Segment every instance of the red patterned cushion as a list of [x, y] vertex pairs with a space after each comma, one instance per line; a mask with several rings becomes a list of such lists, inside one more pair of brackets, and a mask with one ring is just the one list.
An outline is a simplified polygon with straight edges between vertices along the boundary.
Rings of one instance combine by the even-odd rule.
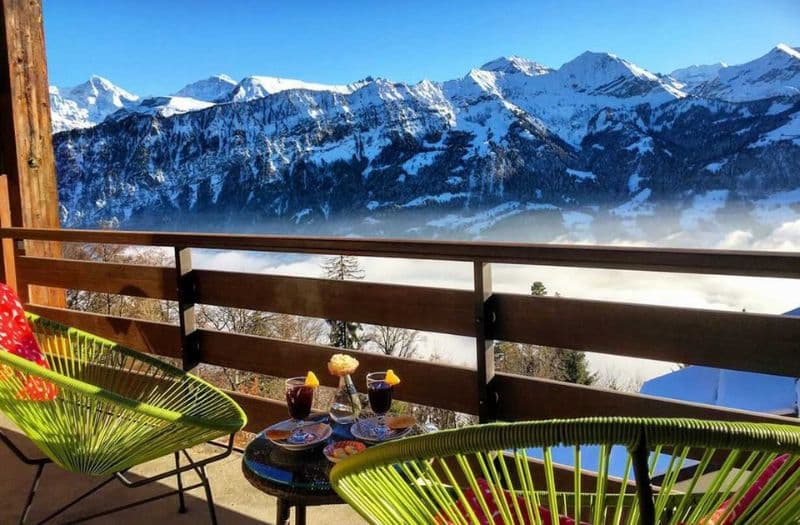
[[[14, 290], [5, 284], [0, 283], [0, 351], [8, 351], [13, 354], [33, 362], [42, 367], [49, 369], [49, 365], [34, 336], [30, 326], [25, 316], [23, 308]], [[20, 399], [38, 401], [45, 401], [54, 399], [57, 394], [57, 387], [51, 383], [34, 376], [24, 375], [18, 371], [18, 377], [23, 378], [23, 386], [16, 396]]]
[[[479, 478], [477, 482], [481, 493], [491, 515], [487, 517], [479, 502], [477, 495], [471, 488], [464, 491], [464, 495], [481, 525], [504, 525], [504, 521], [500, 510], [491, 491], [489, 484], [485, 479]], [[523, 520], [519, 525], [530, 525], [535, 522], [528, 511], [524, 496], [517, 496], [517, 503], [520, 508]], [[551, 524], [551, 512], [546, 508], [540, 505], [536, 510], [542, 523]], [[454, 507], [455, 512], [466, 518], [467, 522], [471, 523], [468, 508], [459, 500]], [[572, 518], [565, 516], [558, 516], [558, 525], [588, 525], [583, 522], [579, 524]], [[503, 493], [508, 506], [511, 510], [516, 524], [516, 516], [511, 492], [504, 489]], [[436, 517], [437, 525], [453, 525], [451, 521], [447, 518], [445, 512]]]
[[[788, 453], [780, 456], [768, 465], [757, 479], [748, 489], [727, 517], [721, 521], [731, 504], [731, 499], [725, 500], [715, 512], [702, 521], [702, 525], [732, 525], [737, 517], [741, 516], [745, 513], [756, 498], [786, 462], [789, 458]], [[786, 481], [788, 477], [800, 467], [800, 460], [788, 468], [784, 476], [775, 487], [776, 488]]]

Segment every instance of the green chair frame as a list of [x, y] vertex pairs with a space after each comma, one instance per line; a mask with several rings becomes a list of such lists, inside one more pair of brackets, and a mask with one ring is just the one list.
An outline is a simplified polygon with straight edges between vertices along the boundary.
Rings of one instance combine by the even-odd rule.
[[[68, 471], [108, 478], [99, 485], [41, 521], [45, 523], [115, 479], [130, 487], [137, 487], [175, 475], [178, 481], [178, 490], [162, 494], [159, 498], [177, 494], [180, 512], [186, 512], [184, 492], [201, 487], [205, 489], [212, 524], [217, 521], [205, 466], [229, 455], [233, 447], [233, 435], [246, 425], [246, 415], [232, 399], [212, 385], [155, 357], [137, 352], [86, 332], [51, 321], [34, 314], [26, 313], [34, 334], [47, 359], [48, 369], [5, 351], [0, 351], [0, 410], [27, 435], [47, 457], [35, 459], [25, 456], [5, 435], [0, 438], [21, 460], [38, 468], [20, 520], [23, 524], [30, 510], [44, 466], [51, 462]], [[174, 455], [176, 468], [149, 478], [132, 481], [125, 474], [132, 467], [167, 455]], [[46, 382], [58, 390], [53, 400], [31, 400], [19, 395], [26, 383], [32, 380]], [[185, 449], [228, 435], [222, 453], [195, 462]], [[200, 484], [184, 486], [180, 475], [191, 470], [199, 476]], [[151, 501], [157, 498], [148, 499], [108, 510], [83, 520]], [[188, 461], [181, 464], [181, 453]]]
[[[780, 524], [800, 521], [800, 428], [788, 425], [706, 421], [687, 419], [646, 419], [614, 417], [508, 423], [495, 423], [439, 432], [382, 444], [338, 463], [330, 473], [334, 490], [371, 523], [407, 525], [436, 523], [479, 524], [479, 519], [471, 509], [466, 517], [455, 509], [458, 501], [462, 509], [469, 509], [464, 492], [468, 486], [478, 497], [478, 503], [486, 516], [492, 499], [506, 524], [523, 522], [526, 511], [536, 525], [541, 525], [536, 507], [548, 509], [552, 519], [543, 525], [558, 525], [558, 515], [596, 524], [700, 524], [727, 501], [726, 509], [717, 515], [717, 523]], [[770, 464], [784, 454], [789, 457], [739, 516], [732, 514], [749, 489]], [[609, 478], [609, 457], [614, 446], [625, 454], [624, 475], [619, 479]], [[553, 462], [553, 446], [571, 447], [574, 460], [573, 469], [560, 468]], [[582, 462], [581, 447], [599, 446], [598, 462]], [[486, 479], [494, 498], [484, 498], [479, 492], [478, 478]], [[543, 460], [538, 464], [528, 458], [530, 448], [540, 449]], [[581, 476], [582, 468], [596, 472], [596, 478], [586, 490], [591, 477]], [[502, 490], [512, 491], [516, 498], [500, 497]]]

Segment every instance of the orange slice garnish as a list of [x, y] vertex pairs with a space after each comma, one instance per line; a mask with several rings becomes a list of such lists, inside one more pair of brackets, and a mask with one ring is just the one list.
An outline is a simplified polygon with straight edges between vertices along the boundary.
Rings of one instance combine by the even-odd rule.
[[305, 379], [304, 386], [311, 387], [315, 388], [320, 386], [320, 383], [317, 377], [313, 371], [308, 371]]
[[392, 369], [388, 369], [386, 373], [385, 378], [385, 382], [389, 385], [394, 386], [400, 383], [401, 382], [400, 378], [396, 375]]

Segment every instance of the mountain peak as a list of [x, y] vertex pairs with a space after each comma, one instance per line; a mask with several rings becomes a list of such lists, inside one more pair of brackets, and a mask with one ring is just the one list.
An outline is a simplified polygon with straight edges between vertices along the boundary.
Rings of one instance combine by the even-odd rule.
[[116, 85], [112, 82], [104, 77], [97, 75], [91, 75], [89, 79], [83, 83], [73, 87], [63, 90], [63, 94], [72, 99], [85, 98], [111, 98], [131, 102], [138, 100], [139, 97]]
[[785, 44], [779, 44], [766, 54], [747, 63], [728, 67], [721, 70], [717, 78], [698, 87], [697, 94], [735, 102], [740, 101], [762, 99], [781, 96], [792, 96], [800, 94], [800, 52]]
[[772, 52], [785, 54], [796, 59], [800, 59], [800, 51], [798, 48], [794, 48], [788, 45], [783, 43], [779, 43], [772, 51]]
[[241, 80], [233, 90], [231, 94], [231, 100], [235, 102], [243, 102], [265, 97], [282, 91], [293, 90], [323, 91], [327, 91], [345, 94], [351, 93], [354, 89], [350, 86], [344, 85], [331, 85], [307, 82], [299, 80], [268, 76], [249, 76]]
[[574, 59], [566, 63], [560, 68], [558, 72], [583, 77], [589, 75], [598, 81], [606, 80], [607, 82], [622, 76], [626, 77], [631, 76], [652, 81], [656, 81], [658, 77], [652, 73], [628, 61], [608, 52], [600, 52], [586, 51]]
[[536, 76], [549, 73], [553, 71], [551, 68], [538, 63], [516, 55], [512, 55], [505, 57], [501, 57], [486, 63], [479, 68], [484, 71], [501, 72], [507, 74], [514, 74], [521, 73], [527, 76]]
[[693, 87], [700, 84], [714, 79], [718, 76], [720, 71], [729, 66], [724, 62], [718, 62], [713, 64], [697, 65], [693, 65], [672, 71], [669, 75], [686, 86]]
[[229, 98], [233, 89], [237, 86], [237, 82], [230, 77], [224, 74], [219, 74], [188, 84], [174, 94], [178, 97], [187, 97], [206, 102], [215, 102]]

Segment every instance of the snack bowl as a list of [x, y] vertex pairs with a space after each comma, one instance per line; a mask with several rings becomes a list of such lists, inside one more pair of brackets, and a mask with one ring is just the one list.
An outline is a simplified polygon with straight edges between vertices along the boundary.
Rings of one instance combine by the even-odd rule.
[[329, 461], [336, 463], [348, 457], [359, 453], [365, 450], [366, 446], [362, 443], [358, 441], [344, 440], [328, 444], [323, 451], [324, 454]]

